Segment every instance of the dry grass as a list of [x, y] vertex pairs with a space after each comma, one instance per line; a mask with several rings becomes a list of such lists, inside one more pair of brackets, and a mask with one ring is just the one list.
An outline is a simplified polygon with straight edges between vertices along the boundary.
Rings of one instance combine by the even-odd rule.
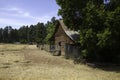
[[26, 46], [27, 45], [18, 44], [20, 45], [7, 44], [0, 44], [0, 51], [19, 51], [25, 48]]
[[120, 71], [115, 71], [117, 70], [112, 71], [100, 70], [102, 69], [88, 67], [87, 65], [74, 65], [72, 61], [73, 60], [66, 60], [62, 57], [57, 57], [53, 56], [48, 53], [44, 51], [39, 50], [34, 46], [36, 45], [20, 45], [6, 44], [4, 45], [0, 45], [0, 80], [120, 80]]

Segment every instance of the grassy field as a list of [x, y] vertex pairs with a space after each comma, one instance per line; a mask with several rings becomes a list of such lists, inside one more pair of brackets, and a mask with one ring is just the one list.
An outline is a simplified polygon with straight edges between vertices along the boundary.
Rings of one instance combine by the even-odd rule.
[[53, 56], [49, 53], [45, 51], [37, 49], [35, 45], [24, 45], [6, 44], [0, 44], [0, 80], [120, 80], [120, 68], [118, 67], [112, 67], [112, 70], [109, 66], [105, 69], [104, 70], [99, 68], [92, 68], [86, 65], [78, 64], [80, 65], [74, 65], [72, 60], [67, 60], [62, 57]]

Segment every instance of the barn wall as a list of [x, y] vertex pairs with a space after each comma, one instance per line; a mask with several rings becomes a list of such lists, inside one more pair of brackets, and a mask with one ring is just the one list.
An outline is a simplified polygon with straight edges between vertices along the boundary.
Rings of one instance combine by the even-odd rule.
[[61, 51], [61, 55], [65, 55], [65, 46], [64, 48], [66, 41], [64, 36], [58, 36], [60, 37], [55, 37], [55, 41], [56, 49], [59, 49]]
[[80, 56], [80, 50], [79, 46], [74, 45], [66, 44], [65, 51], [65, 57], [68, 58], [75, 58]]
[[74, 43], [66, 34], [60, 24], [55, 34], [55, 43], [57, 51], [58, 49], [61, 51], [61, 55], [65, 55], [65, 45], [66, 43], [70, 44], [74, 44]]

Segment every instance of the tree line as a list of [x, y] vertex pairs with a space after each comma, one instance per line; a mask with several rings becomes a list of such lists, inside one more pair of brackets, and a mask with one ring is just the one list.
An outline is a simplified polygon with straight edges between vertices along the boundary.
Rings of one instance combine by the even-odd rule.
[[[120, 4], [120, 0], [110, 0], [110, 3], [105, 4], [104, 5], [103, 0], [56, 0], [57, 3], [60, 7], [58, 14], [61, 15], [64, 22], [68, 27], [69, 28], [73, 30], [77, 30], [80, 34], [80, 37], [77, 43], [79, 44], [80, 50], [80, 55], [88, 61], [91, 62], [109, 62], [120, 63]], [[35, 25], [25, 26], [23, 26], [18, 29], [14, 29], [10, 26], [8, 26], [4, 28], [0, 28], [0, 43], [12, 43], [16, 42], [27, 43], [41, 43], [41, 44], [45, 43], [49, 43], [49, 39], [53, 33], [57, 22], [57, 21], [54, 16], [50, 21], [45, 24], [43, 23], [39, 23]]]
[[64, 23], [71, 29], [79, 31], [80, 35], [80, 38], [78, 42], [81, 50], [80, 55], [84, 57], [87, 60], [93, 62], [99, 61], [102, 62], [113, 62], [120, 63], [120, 0], [110, 0], [110, 2], [108, 3], [103, 3], [103, 0], [56, 0], [57, 4], [61, 7], [58, 12], [58, 14], [62, 16]]
[[51, 36], [52, 36], [55, 26], [57, 20], [54, 16], [51, 20], [52, 21], [48, 21], [46, 24], [38, 22], [36, 25], [24, 26], [23, 26], [18, 29], [11, 28], [13, 27], [11, 26], [7, 26], [4, 28], [0, 28], [0, 43], [14, 43], [18, 42], [23, 43], [29, 43], [27, 44], [37, 43], [42, 44], [49, 43], [49, 41], [48, 41]]

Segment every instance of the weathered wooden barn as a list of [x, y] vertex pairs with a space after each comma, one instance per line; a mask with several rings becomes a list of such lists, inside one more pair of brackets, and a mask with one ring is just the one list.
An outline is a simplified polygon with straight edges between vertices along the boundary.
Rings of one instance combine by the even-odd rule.
[[[54, 55], [63, 55], [63, 56], [67, 54], [71, 54], [69, 53], [75, 54], [79, 52], [78, 50], [79, 50], [76, 46], [76, 42], [79, 38], [79, 33], [76, 31], [71, 30], [67, 28], [67, 27], [63, 22], [63, 20], [59, 20], [56, 26], [54, 33], [50, 39], [51, 44], [51, 48], [53, 51], [54, 51]], [[53, 48], [54, 46], [54, 49], [52, 49]]]

